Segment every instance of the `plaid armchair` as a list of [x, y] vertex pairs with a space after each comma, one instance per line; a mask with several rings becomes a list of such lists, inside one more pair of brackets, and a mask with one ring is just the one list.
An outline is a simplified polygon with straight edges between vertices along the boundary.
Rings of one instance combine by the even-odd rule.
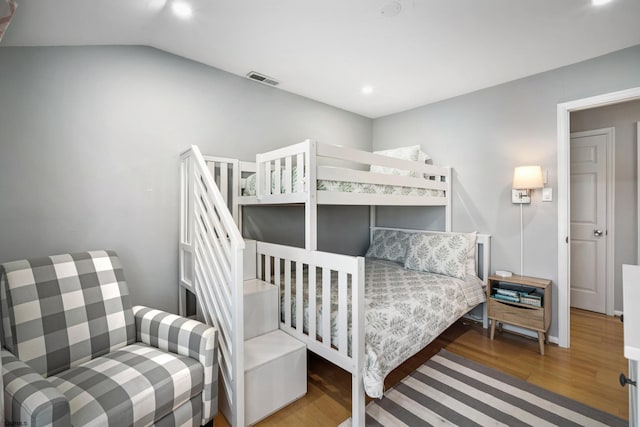
[[79, 427], [87, 425], [138, 426], [156, 425], [163, 426], [207, 424], [217, 413], [217, 330], [199, 322], [140, 306], [132, 307], [120, 262], [113, 251], [95, 251], [11, 262], [0, 265], [0, 308], [2, 315], [2, 373], [4, 382], [5, 422], [14, 425]]

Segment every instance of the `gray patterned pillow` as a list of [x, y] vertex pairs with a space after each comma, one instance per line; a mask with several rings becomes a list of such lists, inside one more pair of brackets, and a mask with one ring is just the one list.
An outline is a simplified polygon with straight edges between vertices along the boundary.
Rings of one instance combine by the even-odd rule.
[[[476, 262], [476, 254], [477, 232], [473, 231], [475, 232], [465, 233], [449, 232], [445, 235], [460, 235], [464, 237], [468, 240], [468, 249], [465, 268], [465, 275], [477, 275]], [[437, 234], [428, 232], [428, 231], [423, 234], [432, 235]], [[437, 233], [438, 234], [443, 234], [441, 233]]]
[[451, 235], [441, 235], [415, 234], [410, 238], [406, 255], [405, 268], [445, 275], [452, 277], [463, 279], [465, 278], [465, 271], [468, 248], [468, 240], [462, 235], [457, 234]]
[[367, 257], [375, 258], [404, 263], [406, 256], [408, 243], [411, 233], [393, 230], [379, 230], [374, 231], [373, 240], [365, 255]]

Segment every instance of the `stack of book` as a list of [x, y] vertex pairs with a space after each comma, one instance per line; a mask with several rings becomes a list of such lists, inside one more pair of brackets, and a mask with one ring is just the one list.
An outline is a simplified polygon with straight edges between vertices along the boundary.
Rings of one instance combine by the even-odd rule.
[[520, 301], [522, 304], [526, 304], [531, 305], [537, 307], [541, 307], [542, 305], [542, 300], [541, 296], [533, 294], [527, 294], [520, 297]]
[[523, 287], [519, 289], [514, 289], [496, 288], [492, 298], [501, 301], [525, 304], [537, 307], [542, 307], [542, 296], [537, 294], [533, 288], [525, 288]]
[[498, 288], [493, 296], [493, 298], [500, 300], [511, 302], [520, 302], [520, 296], [518, 291], [506, 289]]

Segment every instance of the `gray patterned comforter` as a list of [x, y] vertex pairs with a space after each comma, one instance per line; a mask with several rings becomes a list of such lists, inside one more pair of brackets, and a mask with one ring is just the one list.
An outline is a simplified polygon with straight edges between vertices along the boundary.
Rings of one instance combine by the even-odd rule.
[[[463, 280], [441, 275], [404, 269], [400, 263], [368, 258], [365, 263], [365, 365], [363, 374], [365, 391], [370, 396], [376, 398], [382, 397], [386, 375], [432, 341], [458, 319], [472, 308], [486, 300], [480, 279], [469, 275]], [[332, 277], [331, 342], [336, 347], [338, 342], [337, 313], [338, 309], [337, 290], [337, 278]], [[322, 338], [322, 315], [321, 278], [317, 277], [317, 311], [316, 315], [317, 335]], [[303, 326], [306, 333], [308, 330], [309, 314], [306, 302], [303, 312]], [[292, 297], [292, 327], [296, 325], [296, 300]], [[351, 323], [349, 325], [349, 355], [351, 352]], [[295, 289], [295, 271], [292, 275], [292, 289]], [[308, 301], [307, 287], [305, 282], [305, 301]], [[284, 295], [281, 291], [281, 304], [284, 305]], [[351, 303], [347, 309], [351, 312]]]

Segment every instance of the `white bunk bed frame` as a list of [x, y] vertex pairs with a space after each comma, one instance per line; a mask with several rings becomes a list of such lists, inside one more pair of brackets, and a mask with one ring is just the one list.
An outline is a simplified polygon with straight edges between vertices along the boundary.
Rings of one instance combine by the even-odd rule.
[[[242, 251], [245, 245], [239, 239], [240, 231], [229, 226], [234, 220], [241, 231], [241, 207], [247, 205], [305, 204], [305, 249], [257, 242], [257, 271], [261, 279], [280, 285], [281, 272], [284, 277], [284, 301], [282, 330], [305, 343], [308, 349], [352, 374], [352, 424], [358, 426], [365, 426], [365, 394], [363, 385], [364, 347], [364, 258], [317, 251], [317, 204], [352, 205], [371, 205], [371, 236], [375, 228], [375, 205], [416, 206], [445, 206], [446, 231], [450, 231], [451, 217], [451, 168], [397, 159], [358, 150], [307, 141], [257, 156], [256, 163], [211, 156], [202, 156], [196, 146], [182, 154], [180, 273], [180, 309], [185, 310], [184, 288], [196, 294], [208, 322], [218, 326], [220, 333], [220, 359], [222, 387], [232, 408], [232, 426], [244, 425], [244, 384], [241, 346], [244, 341], [242, 323], [243, 308], [242, 289]], [[332, 271], [338, 276], [338, 343], [332, 345], [329, 332], [318, 340], [315, 319], [310, 320], [308, 331], [304, 333], [302, 320], [291, 328], [291, 300], [296, 298], [296, 319], [302, 319], [304, 265], [308, 271], [322, 270], [323, 306], [330, 307], [331, 289], [328, 285]], [[317, 190], [316, 180], [331, 180], [416, 187], [444, 191], [442, 196], [422, 197], [379, 194], [339, 193]], [[425, 175], [428, 179], [380, 174], [357, 169], [324, 165], [325, 160], [344, 160], [361, 165], [376, 165], [414, 171]], [[478, 234], [476, 255], [478, 268], [486, 285], [490, 265], [490, 236]], [[256, 173], [256, 196], [242, 196], [243, 178], [249, 173]], [[316, 277], [312, 274], [307, 277], [310, 295], [316, 294]], [[292, 183], [293, 167], [304, 165], [304, 172]], [[323, 316], [322, 330], [330, 331], [330, 316]], [[351, 353], [348, 350], [348, 323], [352, 325]], [[314, 314], [316, 301], [310, 297], [309, 312]], [[346, 308], [349, 300], [353, 301], [350, 319]], [[275, 187], [272, 191], [271, 179], [273, 170], [283, 172], [273, 174]], [[292, 267], [296, 273], [296, 281], [291, 280]]]
[[[284, 302], [281, 307], [281, 316], [280, 329], [306, 344], [309, 350], [352, 374], [352, 426], [364, 426], [365, 416], [365, 395], [363, 383], [363, 373], [365, 358], [365, 312], [364, 308], [365, 280], [365, 258], [341, 255], [273, 244], [257, 242], [258, 270], [262, 280], [274, 283], [279, 289], [284, 288]], [[303, 329], [303, 285], [308, 282], [308, 295], [316, 295], [317, 284], [315, 274], [309, 274], [303, 269], [306, 264], [308, 273], [321, 268], [322, 298], [322, 307], [331, 307], [332, 291], [330, 284], [332, 271], [337, 272], [338, 280], [337, 294], [338, 298], [338, 342], [333, 344], [330, 336], [331, 324], [330, 316], [322, 315], [322, 338], [317, 336], [318, 326], [314, 315], [310, 315], [308, 330]], [[490, 266], [490, 236], [485, 234], [477, 234], [476, 262], [486, 287]], [[316, 313], [316, 298], [308, 298], [308, 313]], [[376, 229], [398, 230], [412, 232], [423, 232], [427, 230], [413, 230], [392, 228], [372, 227], [372, 232]], [[352, 325], [351, 355], [348, 351], [348, 324]], [[291, 326], [293, 298], [296, 300], [295, 327]], [[352, 303], [351, 318], [347, 309], [349, 299]], [[483, 325], [486, 329], [486, 310], [484, 310]], [[296, 272], [294, 281], [291, 276], [292, 271]], [[284, 283], [280, 282], [283, 275]]]
[[[223, 196], [231, 190], [229, 205], [241, 230], [242, 206], [255, 205], [305, 204], [305, 249], [317, 250], [317, 205], [363, 205], [372, 206], [371, 221], [375, 224], [375, 206], [441, 206], [445, 208], [445, 230], [450, 232], [451, 216], [451, 168], [394, 158], [351, 148], [305, 140], [300, 143], [256, 155], [256, 163], [211, 156], [204, 156], [214, 176], [219, 177]], [[326, 191], [316, 189], [319, 180], [339, 181], [366, 184], [402, 186], [443, 192], [441, 196], [426, 196]], [[382, 174], [368, 171], [371, 165], [406, 170], [428, 178]], [[244, 178], [251, 173], [256, 173], [256, 195], [243, 196]], [[296, 179], [292, 180], [294, 168], [298, 169]], [[227, 171], [232, 171], [230, 179], [227, 175]]]

